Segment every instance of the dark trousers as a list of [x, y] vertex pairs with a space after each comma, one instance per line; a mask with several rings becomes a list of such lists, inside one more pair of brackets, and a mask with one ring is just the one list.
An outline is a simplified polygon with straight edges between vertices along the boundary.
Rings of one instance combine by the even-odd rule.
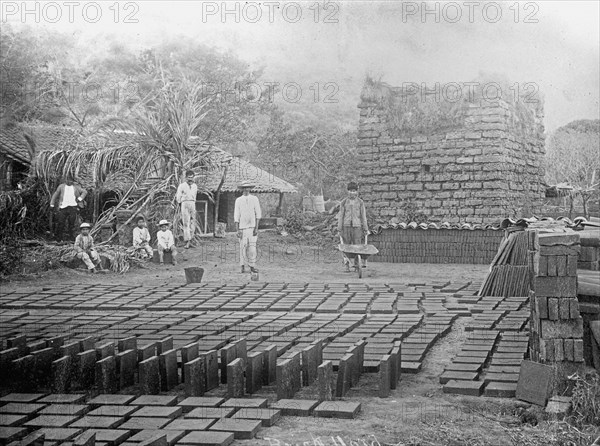
[[59, 241], [67, 239], [73, 239], [76, 228], [75, 227], [77, 219], [78, 213], [78, 206], [69, 206], [62, 209], [58, 209], [57, 218], [56, 236]]
[[363, 232], [361, 227], [357, 227], [343, 226], [341, 235], [344, 244], [363, 244]]

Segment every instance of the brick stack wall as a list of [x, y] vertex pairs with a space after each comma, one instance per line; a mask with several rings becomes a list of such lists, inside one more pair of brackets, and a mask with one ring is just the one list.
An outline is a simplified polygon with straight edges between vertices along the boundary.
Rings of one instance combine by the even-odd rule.
[[474, 230], [438, 229], [425, 230], [419, 229], [384, 229], [378, 234], [369, 236], [368, 243], [374, 245], [380, 253], [370, 258], [374, 261], [397, 263], [449, 263], [472, 264], [489, 264], [493, 259], [504, 236], [504, 231], [496, 230]]
[[360, 112], [358, 139], [359, 174], [361, 185], [361, 196], [374, 217], [387, 220], [399, 214], [399, 202], [413, 202], [430, 222], [492, 223], [509, 215], [528, 216], [540, 209], [544, 195], [543, 178], [544, 136], [540, 118], [536, 117], [534, 129], [527, 133], [515, 130], [511, 123], [518, 119], [513, 106], [501, 100], [494, 104], [469, 105], [463, 127], [458, 130], [411, 136], [403, 135], [398, 136], [389, 122], [388, 114], [380, 104], [363, 100], [359, 106]]
[[580, 249], [579, 235], [569, 230], [558, 232], [538, 233], [538, 250], [534, 255], [534, 297], [531, 301], [531, 331], [530, 354], [532, 360], [553, 365], [558, 389], [566, 385], [566, 377], [584, 363], [583, 334], [583, 320], [580, 313], [577, 295], [577, 262]]

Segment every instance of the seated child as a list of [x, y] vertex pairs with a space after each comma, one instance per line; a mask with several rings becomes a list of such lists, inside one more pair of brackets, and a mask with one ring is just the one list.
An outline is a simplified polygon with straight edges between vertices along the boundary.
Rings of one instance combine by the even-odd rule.
[[160, 230], [157, 232], [157, 245], [159, 257], [159, 261], [161, 265], [164, 264], [164, 252], [171, 252], [172, 256], [172, 261], [173, 265], [177, 265], [177, 259], [176, 261], [177, 251], [172, 232], [168, 228], [169, 224], [167, 220], [162, 220], [159, 222], [159, 226]]
[[142, 251], [142, 255], [146, 258], [152, 259], [153, 255], [153, 249], [149, 243], [151, 238], [148, 229], [147, 229], [144, 217], [140, 216], [137, 220], [137, 226], [133, 230], [133, 246], [136, 251]]
[[74, 248], [76, 252], [76, 257], [82, 260], [88, 268], [88, 272], [95, 273], [97, 268], [102, 271], [102, 268], [99, 255], [95, 249], [94, 250], [93, 238], [90, 234], [91, 225], [88, 223], [82, 223], [80, 226], [81, 233], [76, 238], [74, 244]]

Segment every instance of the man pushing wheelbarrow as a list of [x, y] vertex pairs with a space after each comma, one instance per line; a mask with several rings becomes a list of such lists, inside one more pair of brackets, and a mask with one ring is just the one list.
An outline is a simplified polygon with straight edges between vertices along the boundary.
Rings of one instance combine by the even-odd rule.
[[374, 247], [367, 244], [367, 237], [369, 232], [366, 215], [366, 209], [363, 200], [358, 197], [358, 185], [354, 182], [350, 182], [347, 187], [348, 193], [348, 197], [341, 201], [338, 216], [338, 227], [341, 243], [339, 247], [348, 273], [352, 262], [360, 277], [362, 277], [362, 269], [367, 266], [366, 261], [369, 255], [377, 254], [378, 250]]

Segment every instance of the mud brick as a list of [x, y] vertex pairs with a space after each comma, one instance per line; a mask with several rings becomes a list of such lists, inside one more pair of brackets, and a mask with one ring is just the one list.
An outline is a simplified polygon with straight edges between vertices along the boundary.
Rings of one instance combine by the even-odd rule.
[[566, 320], [570, 319], [570, 301], [573, 300], [577, 300], [575, 299], [566, 298], [562, 298], [560, 299], [559, 300], [559, 319], [562, 320]]
[[52, 427], [61, 428], [66, 426], [70, 424], [79, 418], [78, 416], [62, 415], [40, 415], [35, 418], [31, 420], [24, 423], [24, 426], [39, 427]]
[[122, 417], [128, 417], [134, 413], [138, 410], [138, 406], [116, 405], [102, 405], [88, 413], [89, 416], [93, 416]]
[[477, 372], [450, 371], [445, 371], [440, 375], [439, 380], [440, 384], [445, 384], [452, 380], [459, 380], [472, 381], [476, 380], [478, 376]]
[[27, 403], [8, 403], [0, 408], [0, 414], [19, 414], [31, 416], [37, 413], [47, 406], [43, 404]]
[[147, 417], [170, 418], [175, 418], [179, 417], [182, 413], [182, 408], [178, 406], [144, 406], [139, 408], [139, 409], [135, 414], [136, 417]]
[[51, 363], [51, 387], [53, 392], [64, 393], [70, 389], [72, 376], [71, 371], [73, 362], [71, 356], [64, 356]]
[[185, 436], [185, 431], [181, 430], [157, 430], [152, 429], [148, 430], [143, 430], [137, 433], [128, 439], [128, 441], [133, 443], [137, 443], [149, 440], [156, 437], [158, 435], [166, 435], [166, 442], [168, 446], [172, 446]]
[[203, 356], [195, 358], [195, 359], [184, 364], [185, 376], [186, 377], [185, 386], [186, 395], [193, 396], [202, 396], [206, 391], [206, 368], [205, 359]]
[[162, 428], [166, 430], [191, 431], [195, 431], [206, 430], [215, 422], [215, 419], [175, 419]]
[[247, 339], [245, 338], [241, 338], [235, 342], [236, 350], [236, 358], [240, 358], [244, 361], [244, 365], [247, 359]]
[[557, 298], [552, 298], [550, 297], [546, 300], [548, 300], [548, 319], [553, 320], [558, 320], [559, 318], [559, 299]]
[[70, 427], [90, 429], [90, 428], [97, 429], [113, 429], [119, 426], [125, 421], [124, 417], [95, 416], [94, 416], [84, 416], [84, 417], [76, 421], [70, 425]]
[[262, 378], [263, 363], [264, 357], [262, 352], [252, 352], [247, 355], [246, 376], [246, 392], [250, 394], [254, 393], [259, 390], [262, 386], [263, 376]]
[[95, 380], [95, 376], [96, 354], [95, 350], [87, 350], [78, 354], [76, 359], [77, 365], [77, 371], [75, 375], [76, 380], [80, 386], [85, 389], [90, 388], [94, 384]]
[[567, 276], [567, 256], [556, 256], [557, 276]]
[[58, 428], [46, 427], [38, 430], [37, 432], [44, 434], [46, 442], [63, 442], [71, 440], [81, 434], [81, 429], [73, 428]]
[[205, 432], [198, 431], [189, 433], [179, 441], [177, 444], [183, 446], [227, 446], [234, 442], [234, 434], [229, 432]]
[[489, 382], [486, 386], [484, 390], [484, 396], [492, 397], [509, 398], [514, 398], [516, 393], [517, 383], [501, 382]]
[[229, 432], [233, 433], [235, 439], [253, 439], [261, 425], [261, 421], [256, 420], [234, 419], [221, 419], [209, 428], [209, 431]]
[[185, 415], [185, 419], [216, 419], [230, 417], [236, 410], [236, 408], [230, 407], [200, 407], [192, 410], [192, 411]]
[[573, 339], [564, 339], [563, 342], [564, 359], [567, 361], [572, 361], [574, 360], [573, 349]]
[[324, 361], [317, 369], [317, 383], [319, 399], [321, 401], [329, 401], [333, 399], [333, 363], [330, 361]]
[[559, 361], [563, 361], [564, 359], [564, 348], [563, 339], [554, 339], [554, 360], [558, 362]]
[[114, 395], [106, 394], [104, 395], [98, 395], [88, 402], [88, 404], [93, 405], [125, 405], [137, 398], [133, 395]]
[[314, 410], [314, 416], [323, 417], [349, 419], [354, 419], [361, 410], [361, 403], [346, 401], [327, 401], [319, 404]]
[[516, 398], [528, 402], [542, 406], [545, 406], [548, 398], [552, 391], [553, 368], [551, 366], [537, 363], [530, 361], [523, 361], [516, 391]]
[[274, 344], [267, 347], [264, 351], [265, 359], [263, 365], [263, 379], [264, 377], [263, 385], [268, 385], [276, 380], [277, 366], [277, 345]]
[[262, 408], [267, 407], [267, 403], [268, 403], [267, 399], [261, 398], [231, 398], [222, 403], [221, 407], [246, 408]]
[[137, 354], [135, 350], [131, 349], [120, 352], [116, 356], [116, 360], [117, 366], [119, 373], [119, 388], [122, 389], [135, 384], [135, 374], [137, 367]]
[[31, 352], [34, 358], [36, 379], [42, 380], [42, 377], [47, 376], [51, 373], [52, 365], [54, 358], [54, 350], [50, 348], [45, 348]]
[[197, 358], [199, 351], [199, 346], [197, 342], [195, 342], [185, 346], [180, 349], [182, 367], [181, 368], [181, 378], [184, 383], [185, 381], [185, 369], [184, 365], [189, 362]]
[[173, 420], [169, 418], [160, 418], [150, 417], [146, 418], [142, 417], [132, 417], [121, 425], [119, 429], [135, 431], [154, 429], [161, 429]]
[[146, 360], [156, 356], [156, 343], [154, 342], [141, 347], [137, 347], [138, 363], [139, 363]]
[[336, 383], [336, 397], [343, 397], [346, 393], [350, 387], [351, 380], [350, 376], [351, 370], [351, 363], [353, 359], [353, 355], [349, 354], [345, 354], [340, 360], [338, 366], [338, 371]]
[[13, 374], [12, 375], [17, 382], [19, 390], [27, 390], [35, 388], [37, 383], [34, 380], [34, 375], [35, 359], [33, 355], [29, 355], [20, 357], [12, 361]]
[[383, 355], [380, 362], [379, 369], [379, 379], [378, 396], [381, 398], [385, 398], [390, 396], [391, 382], [391, 364], [390, 366], [391, 359], [390, 355]]
[[27, 433], [27, 429], [19, 427], [10, 427], [0, 426], [0, 443], [4, 444], [8, 444], [9, 442], [14, 441], [25, 436]]
[[224, 398], [216, 397], [189, 397], [177, 404], [181, 406], [184, 412], [188, 412], [192, 410], [197, 407], [217, 407], [221, 405], [225, 400]]
[[206, 370], [206, 386], [207, 390], [211, 390], [219, 387], [219, 371], [218, 354], [217, 350], [211, 350], [202, 354], [205, 358]]
[[90, 406], [82, 404], [53, 404], [46, 407], [39, 412], [39, 415], [60, 415], [81, 416], [88, 412]]
[[60, 346], [62, 346], [65, 342], [68, 336], [64, 335], [58, 335], [47, 340], [47, 345], [52, 348], [55, 349], [56, 354], [58, 355]]
[[39, 393], [11, 393], [0, 398], [0, 403], [26, 403], [39, 402], [40, 399], [45, 396], [45, 394]]
[[541, 335], [543, 339], [572, 338], [583, 338], [583, 320], [581, 317], [577, 319], [561, 320], [556, 321], [550, 320], [545, 320], [541, 321]]
[[3, 378], [11, 376], [13, 369], [13, 361], [19, 358], [19, 352], [17, 348], [13, 348], [0, 351], [0, 377]]
[[421, 362], [412, 362], [402, 361], [401, 364], [401, 372], [406, 373], [414, 374], [419, 372], [421, 370], [422, 364]]
[[450, 380], [445, 383], [443, 388], [443, 392], [446, 393], [466, 395], [473, 396], [479, 396], [481, 395], [484, 383], [480, 381], [454, 380]]
[[52, 394], [42, 398], [37, 401], [37, 403], [60, 404], [76, 404], [83, 403], [86, 397], [86, 394]]
[[27, 340], [26, 335], [20, 335], [12, 338], [7, 339], [7, 349], [15, 348], [19, 351], [19, 356], [29, 355], [29, 349], [27, 345]]
[[227, 365], [227, 396], [231, 398], [235, 398], [244, 396], [245, 392], [244, 371], [244, 363], [242, 358], [237, 358]]
[[316, 380], [317, 368], [319, 364], [317, 356], [317, 345], [310, 345], [302, 350], [302, 386], [309, 386]]
[[555, 358], [554, 345], [554, 340], [548, 340], [540, 339], [540, 362], [553, 362]]
[[108, 357], [114, 356], [115, 352], [115, 346], [114, 342], [106, 342], [95, 347], [97, 357], [97, 361], [99, 361]]
[[567, 276], [573, 276], [571, 277], [577, 276], [577, 266], [578, 256], [576, 255], [568, 255], [567, 258]]
[[544, 296], [535, 296], [536, 307], [537, 313], [537, 317], [541, 319], [546, 319], [549, 317], [548, 312], [548, 298]]
[[159, 367], [161, 386], [162, 391], [168, 391], [178, 385], [179, 381], [177, 363], [177, 354], [175, 350], [172, 349], [159, 354]]
[[22, 425], [28, 418], [28, 416], [20, 414], [8, 414], [0, 413], [0, 426], [8, 426], [13, 427]]
[[96, 438], [96, 432], [93, 430], [87, 430], [75, 437], [73, 441], [73, 446], [95, 446]]
[[81, 352], [83, 352], [89, 350], [94, 350], [95, 346], [98, 342], [98, 337], [94, 336], [89, 336], [85, 338], [80, 340], [79, 339], [80, 351]]
[[537, 275], [542, 277], [544, 276], [548, 276], [548, 257], [546, 256], [539, 256], [539, 253], [538, 255], [539, 260], [538, 269], [538, 273]]
[[536, 277], [534, 283], [536, 296], [537, 295], [552, 297], [573, 297], [577, 295], [577, 277], [570, 277]]
[[169, 444], [167, 440], [167, 434], [165, 433], [158, 433], [160, 434], [155, 434], [155, 435], [140, 442], [138, 446], [168, 446]]
[[583, 362], [584, 360], [584, 353], [583, 355], [584, 348], [583, 339], [577, 339], [573, 340], [573, 361], [578, 362]]
[[544, 256], [547, 260], [547, 276], [552, 276], [554, 277], [558, 275], [557, 272], [557, 260], [558, 256]]
[[139, 375], [139, 382], [142, 393], [155, 395], [160, 393], [160, 383], [159, 360], [157, 356], [155, 356], [138, 363]]
[[281, 411], [276, 409], [270, 408], [241, 408], [230, 417], [234, 418], [238, 418], [254, 420], [260, 420], [263, 427], [270, 427], [274, 425], [280, 419], [281, 415]]
[[301, 386], [302, 386], [301, 381], [301, 351], [297, 351], [287, 356], [290, 360], [291, 380], [292, 388], [294, 393], [300, 390]]
[[512, 382], [516, 383], [519, 378], [519, 373], [511, 373], [497, 372], [487, 371], [484, 381], [486, 383], [494, 381], [495, 382]]
[[94, 429], [90, 429], [85, 432], [86, 433], [94, 434], [96, 437], [96, 442], [100, 444], [104, 444], [107, 446], [118, 445], [122, 443], [129, 438], [131, 434], [129, 430], [117, 429], [108, 429], [96, 428]]
[[177, 402], [177, 395], [142, 395], [129, 404], [131, 405], [150, 406], [150, 405], [161, 406], [174, 406]]
[[117, 343], [118, 351], [120, 352], [124, 352], [128, 350], [132, 350], [137, 351], [137, 339], [134, 335], [130, 337], [124, 338], [118, 340]]
[[95, 383], [100, 393], [116, 393], [118, 385], [117, 387], [116, 363], [115, 356], [109, 356], [96, 362]]
[[236, 348], [235, 344], [230, 344], [223, 347], [220, 351], [220, 355], [221, 381], [223, 384], [227, 383], [227, 365], [233, 361], [237, 358], [236, 353]]
[[62, 345], [59, 350], [59, 352], [60, 356], [69, 356], [73, 359], [73, 363], [75, 363], [75, 359], [77, 355], [77, 354], [81, 352], [81, 346], [79, 341], [74, 341], [76, 342], [72, 342]]
[[46, 435], [42, 433], [37, 431], [28, 435], [19, 442], [18, 446], [44, 446], [45, 436]]
[[174, 337], [170, 336], [162, 339], [156, 342], [156, 347], [157, 355], [173, 350], [174, 346], [173, 342], [173, 338]]
[[359, 364], [359, 354], [357, 346], [353, 346], [348, 348], [347, 352], [350, 356], [348, 363], [348, 376], [350, 381], [349, 383], [349, 387], [354, 387], [358, 384], [360, 377], [361, 372], [361, 368]]
[[287, 416], [311, 416], [313, 409], [320, 403], [316, 400], [310, 400], [288, 399], [281, 399], [276, 402], [270, 405], [272, 409], [280, 410], [282, 415]]
[[579, 304], [578, 299], [569, 299], [569, 306], [570, 304], [569, 311], [569, 318], [572, 319], [576, 319], [580, 318]]
[[292, 363], [291, 359], [285, 359], [277, 363], [276, 384], [276, 391], [278, 399], [289, 398], [293, 398], [295, 393], [294, 388], [292, 382]]

